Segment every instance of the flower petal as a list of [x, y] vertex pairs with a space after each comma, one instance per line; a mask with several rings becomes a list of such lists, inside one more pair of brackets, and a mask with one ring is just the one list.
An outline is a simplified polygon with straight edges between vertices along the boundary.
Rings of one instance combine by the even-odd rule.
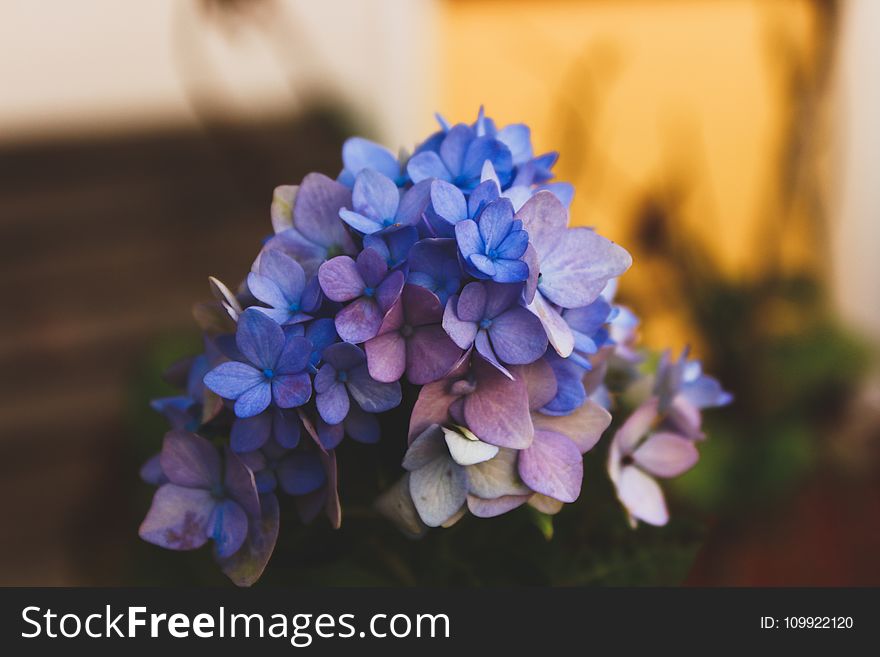
[[230, 445], [233, 451], [240, 453], [251, 452], [260, 448], [267, 442], [272, 431], [272, 411], [268, 410], [255, 416], [247, 418], [236, 418], [232, 426], [230, 437]]
[[541, 293], [536, 293], [531, 303], [526, 307], [535, 314], [542, 323], [550, 343], [561, 357], [566, 358], [574, 351], [574, 337], [570, 328], [563, 318], [545, 299]]
[[336, 252], [349, 253], [355, 252], [355, 247], [352, 239], [338, 215], [340, 208], [351, 206], [351, 189], [319, 173], [310, 173], [304, 177], [296, 196], [293, 211], [293, 221], [295, 229], [311, 242]]
[[369, 373], [376, 381], [389, 383], [400, 380], [406, 369], [406, 343], [398, 331], [394, 330], [375, 337], [367, 341], [364, 346], [367, 357]]
[[256, 582], [262, 574], [274, 549], [277, 539], [279, 527], [279, 505], [275, 495], [263, 495], [260, 500], [261, 512], [259, 519], [252, 519], [249, 525], [248, 537], [243, 546], [231, 556], [219, 561], [220, 567], [235, 585], [242, 587], [250, 586]]
[[547, 348], [548, 342], [546, 334], [540, 321], [534, 314], [522, 307], [514, 307], [503, 313], [493, 320], [488, 332], [495, 354], [504, 362], [510, 364], [527, 364], [533, 362], [542, 356]]
[[355, 300], [340, 311], [335, 317], [335, 327], [338, 334], [344, 341], [351, 343], [361, 343], [372, 338], [377, 334], [382, 322], [382, 314], [377, 303], [372, 298], [362, 297]]
[[283, 491], [290, 495], [302, 495], [310, 493], [321, 487], [326, 481], [326, 474], [321, 459], [315, 450], [308, 451], [300, 449], [293, 451], [280, 462], [277, 471], [278, 480]]
[[514, 495], [503, 496], [490, 500], [482, 498], [469, 494], [467, 497], [467, 505], [470, 512], [475, 516], [481, 518], [489, 518], [498, 516], [517, 508], [529, 500], [530, 495], [522, 495], [518, 496]]
[[455, 226], [455, 237], [459, 250], [466, 259], [475, 254], [483, 254], [485, 247], [479, 228], [476, 222], [472, 220], [465, 220], [458, 222]]
[[464, 194], [455, 186], [443, 180], [433, 180], [431, 183], [430, 194], [431, 203], [434, 211], [441, 217], [450, 223], [453, 224], [468, 218], [468, 209]]
[[465, 466], [472, 465], [486, 461], [496, 456], [499, 451], [499, 447], [477, 440], [471, 440], [453, 429], [442, 428], [449, 452], [454, 461], [460, 465]]
[[617, 483], [617, 495], [621, 502], [630, 514], [637, 519], [655, 526], [664, 526], [668, 521], [668, 514], [663, 493], [657, 482], [651, 477], [635, 467], [624, 467]]
[[361, 367], [351, 371], [349, 377], [347, 387], [352, 397], [362, 410], [371, 413], [377, 413], [386, 411], [399, 405], [401, 401], [401, 390], [399, 382], [385, 383], [375, 381], [369, 374], [366, 366]]
[[477, 282], [473, 282], [466, 285], [463, 289], [458, 299], [456, 306], [456, 314], [460, 320], [468, 322], [479, 322], [486, 316], [487, 296], [487, 288], [483, 283]]
[[522, 482], [517, 470], [517, 460], [519, 451], [500, 447], [498, 454], [492, 459], [467, 467], [468, 485], [469, 492], [484, 499], [494, 499], [505, 496], [514, 495], [529, 495], [533, 492]]
[[611, 414], [604, 408], [592, 400], [588, 400], [569, 415], [553, 416], [535, 413], [531, 416], [536, 429], [549, 430], [566, 436], [577, 446], [581, 453], [585, 453], [594, 447], [610, 424], [612, 419]]
[[376, 415], [361, 410], [357, 405], [352, 405], [344, 422], [345, 433], [349, 435], [355, 441], [366, 444], [374, 444], [379, 441], [381, 436], [379, 423]]
[[482, 440], [498, 446], [524, 449], [532, 442], [533, 428], [528, 410], [527, 390], [523, 381], [509, 379], [491, 365], [475, 358], [474, 369], [477, 380], [476, 390], [465, 398], [463, 411], [466, 425]]
[[640, 439], [646, 435], [657, 419], [659, 399], [653, 396], [645, 402], [634, 411], [618, 430], [613, 439], [623, 454], [631, 454]]
[[341, 423], [345, 418], [349, 411], [349, 395], [343, 383], [335, 382], [323, 392], [316, 394], [316, 402], [317, 408], [322, 418], [329, 424], [333, 425]]
[[274, 368], [284, 346], [285, 339], [283, 330], [275, 321], [254, 309], [247, 309], [239, 317], [236, 335], [236, 344], [240, 352], [257, 368]]
[[216, 502], [209, 491], [201, 489], [187, 488], [171, 484], [166, 484], [157, 489], [154, 495], [151, 506], [139, 529], [139, 535], [143, 540], [168, 549], [177, 550], [190, 550], [199, 548], [208, 541], [208, 522]]
[[345, 302], [359, 297], [363, 292], [365, 285], [354, 260], [347, 256], [337, 256], [321, 265], [318, 271], [318, 278], [323, 292], [329, 299], [339, 302]]
[[267, 379], [241, 394], [235, 402], [234, 411], [237, 417], [242, 418], [251, 417], [260, 413], [266, 409], [271, 402], [272, 395], [271, 390], [271, 385]]
[[221, 481], [221, 466], [219, 454], [211, 443], [199, 435], [180, 430], [171, 430], [165, 436], [159, 458], [163, 474], [172, 483], [183, 487], [209, 489]]
[[312, 391], [311, 377], [305, 372], [297, 374], [282, 374], [274, 377], [271, 385], [273, 398], [277, 406], [282, 409], [286, 409], [298, 407], [304, 404], [310, 399]]
[[204, 382], [207, 387], [225, 399], [236, 399], [248, 390], [264, 382], [265, 377], [262, 372], [248, 364], [233, 361], [222, 363], [205, 375]]
[[664, 432], [659, 432], [652, 435], [633, 452], [632, 457], [635, 463], [652, 475], [666, 478], [678, 476], [693, 467], [699, 459], [699, 454], [696, 447], [692, 441], [672, 433]]
[[456, 364], [462, 356], [462, 350], [448, 336], [440, 324], [417, 327], [405, 344], [407, 369], [407, 378], [413, 385], [423, 385], [443, 378]]
[[580, 452], [573, 442], [563, 435], [545, 430], [536, 430], [532, 444], [520, 453], [518, 465], [519, 473], [526, 485], [535, 491], [564, 502], [573, 502], [579, 497], [583, 476], [583, 460]]
[[222, 559], [230, 556], [239, 550], [246, 540], [248, 529], [248, 519], [243, 509], [235, 502], [231, 500], [225, 500], [215, 505], [208, 523], [208, 530], [215, 545], [215, 554]]
[[455, 515], [466, 501], [467, 481], [464, 469], [448, 457], [439, 457], [411, 473], [409, 479], [410, 491], [414, 505], [422, 521], [430, 527], [438, 527]]
[[400, 174], [400, 165], [396, 157], [386, 148], [369, 140], [359, 137], [353, 137], [346, 140], [342, 149], [342, 156], [344, 165], [347, 172], [356, 177], [365, 169], [372, 169], [393, 180], [397, 179]]
[[424, 151], [415, 155], [408, 161], [406, 169], [408, 174], [414, 183], [432, 179], [451, 180], [451, 175], [437, 153], [430, 151]]

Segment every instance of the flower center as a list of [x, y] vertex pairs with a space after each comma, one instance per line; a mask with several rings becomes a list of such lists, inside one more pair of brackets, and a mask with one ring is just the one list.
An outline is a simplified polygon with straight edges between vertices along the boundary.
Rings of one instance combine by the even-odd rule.
[[393, 218], [385, 218], [387, 219], [383, 219], [382, 224], [383, 228], [387, 228], [393, 225], [394, 225], [395, 222]]
[[338, 382], [345, 383], [348, 379], [348, 373], [345, 371], [338, 371], [337, 374], [336, 378]]
[[633, 465], [634, 461], [633, 457], [630, 455], [626, 455], [622, 457], [621, 461], [621, 465], [625, 467], [625, 466], [629, 466]]
[[301, 307], [299, 302], [291, 302], [289, 306], [289, 311], [292, 313], [297, 313], [300, 311]]
[[480, 321], [479, 325], [480, 329], [488, 329], [492, 324], [493, 320], [488, 318], [485, 318]]
[[369, 297], [373, 297], [375, 294], [375, 289], [369, 286], [364, 288], [363, 292], [363, 296]]
[[400, 333], [404, 338], [410, 337], [413, 333], [413, 327], [405, 323], [400, 329]]
[[264, 376], [268, 379], [272, 379], [275, 375], [274, 370], [270, 368], [265, 368], [263, 371]]
[[494, 248], [490, 248], [487, 254], [487, 255], [492, 261], [497, 260], [498, 256], [498, 251]]

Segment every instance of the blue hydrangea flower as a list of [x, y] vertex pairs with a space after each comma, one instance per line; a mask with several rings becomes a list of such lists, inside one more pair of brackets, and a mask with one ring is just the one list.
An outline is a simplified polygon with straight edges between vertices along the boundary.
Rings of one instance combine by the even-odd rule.
[[354, 137], [349, 139], [343, 144], [342, 153], [344, 168], [338, 178], [339, 182], [350, 187], [354, 185], [357, 177], [362, 171], [369, 169], [373, 170], [392, 180], [399, 187], [404, 186], [409, 180], [403, 167], [393, 153], [384, 147], [369, 140], [359, 137]]
[[401, 402], [401, 391], [399, 382], [381, 383], [374, 380], [369, 374], [364, 352], [354, 345], [346, 343], [337, 343], [324, 350], [324, 362], [315, 378], [316, 406], [323, 420], [330, 425], [342, 423], [348, 416], [352, 400], [362, 410], [368, 413], [379, 413], [395, 407]]
[[387, 177], [371, 169], [365, 169], [358, 174], [352, 192], [352, 209], [343, 208], [339, 210], [339, 216], [346, 224], [365, 235], [394, 231], [406, 226], [412, 226], [420, 222], [426, 206], [429, 188], [428, 184], [416, 185], [407, 190], [402, 194], [394, 182]]
[[221, 363], [204, 377], [204, 382], [209, 388], [225, 399], [235, 400], [234, 408], [236, 416], [245, 418], [257, 415], [266, 409], [273, 401], [279, 408], [292, 408], [305, 404], [311, 396], [311, 379], [306, 371], [312, 351], [312, 345], [307, 339], [297, 336], [286, 337], [281, 327], [269, 317], [254, 309], [248, 309], [240, 316], [236, 334], [236, 344], [244, 360]]
[[317, 279], [313, 278], [307, 282], [304, 270], [297, 262], [280, 250], [272, 250], [263, 254], [259, 261], [258, 272], [250, 271], [247, 281], [249, 289], [256, 299], [271, 307], [252, 306], [257, 310], [265, 314], [281, 325], [300, 323], [311, 319], [311, 314], [319, 308], [321, 301], [321, 292]]
[[221, 558], [230, 556], [240, 550], [248, 535], [249, 523], [261, 517], [260, 504], [253, 476], [244, 464], [232, 452], [227, 452], [225, 472], [216, 449], [205, 439], [195, 434], [181, 431], [171, 431], [166, 436], [160, 456], [161, 468], [168, 482], [158, 487], [149, 511], [138, 532], [144, 540], [173, 550], [190, 550], [199, 548], [209, 540], [214, 540], [216, 555]]
[[487, 135], [477, 136], [472, 128], [460, 123], [448, 130], [443, 137], [436, 152], [432, 150], [423, 150], [412, 156], [407, 164], [407, 171], [413, 182], [418, 183], [425, 180], [438, 179], [451, 183], [465, 191], [472, 191], [479, 183], [484, 162], [490, 161], [503, 182], [508, 182], [513, 170], [513, 163], [510, 149], [500, 141]]
[[478, 278], [490, 279], [500, 283], [524, 282], [529, 276], [529, 266], [521, 259], [525, 253], [529, 243], [529, 235], [523, 228], [522, 222], [514, 219], [514, 211], [510, 200], [501, 198], [487, 205], [480, 215], [478, 221], [466, 220], [458, 222], [455, 226], [456, 240], [462, 257], [466, 263], [471, 274]]
[[460, 295], [451, 297], [446, 307], [443, 318], [443, 327], [458, 347], [465, 349], [475, 346], [478, 353], [509, 377], [514, 378], [503, 364], [520, 365], [534, 362], [544, 354], [548, 345], [547, 337], [539, 320], [529, 311], [518, 304], [523, 285], [473, 282], [465, 286]]
[[450, 295], [459, 291], [464, 275], [458, 260], [456, 243], [454, 239], [432, 238], [418, 241], [411, 250], [407, 282], [424, 287], [436, 294], [441, 303], [444, 307]]
[[406, 278], [399, 270], [389, 272], [386, 261], [377, 251], [367, 248], [359, 254], [356, 261], [346, 256], [339, 256], [322, 264], [317, 275], [324, 294], [334, 302], [350, 302], [334, 317], [336, 331], [343, 340], [353, 343], [363, 342], [375, 336], [381, 325], [383, 317], [400, 295]]

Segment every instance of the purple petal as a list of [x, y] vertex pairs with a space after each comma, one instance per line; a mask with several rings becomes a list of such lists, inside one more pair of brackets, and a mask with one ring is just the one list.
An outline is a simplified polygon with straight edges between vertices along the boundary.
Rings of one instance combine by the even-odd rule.
[[523, 299], [527, 305], [532, 303], [536, 293], [538, 284], [538, 279], [540, 272], [540, 266], [537, 253], [533, 246], [530, 243], [524, 254], [522, 259], [527, 265], [529, 269], [529, 275], [525, 282], [525, 286], [523, 292]]
[[214, 446], [203, 437], [186, 431], [173, 430], [166, 433], [160, 455], [160, 463], [165, 477], [172, 483], [183, 487], [209, 489], [221, 481], [221, 471], [220, 458]]
[[400, 271], [394, 271], [379, 285], [376, 291], [376, 300], [378, 303], [380, 311], [384, 314], [390, 309], [400, 296], [405, 283], [405, 275]]
[[455, 226], [455, 236], [459, 249], [464, 257], [467, 258], [475, 254], [481, 254], [485, 248], [477, 222], [470, 220], [459, 221]]
[[477, 359], [474, 364], [474, 371], [478, 382], [476, 390], [466, 397], [464, 404], [464, 416], [467, 426], [482, 440], [499, 446], [523, 449], [530, 445], [533, 437], [533, 428], [528, 410], [527, 390], [523, 381], [512, 381], [492, 366]]
[[531, 245], [535, 248], [539, 260], [542, 264], [551, 254], [552, 250], [556, 248], [564, 235], [568, 220], [568, 211], [565, 207], [552, 193], [545, 191], [538, 191], [516, 214], [516, 218], [522, 222], [524, 230], [528, 232]]
[[356, 346], [348, 343], [337, 343], [327, 347], [324, 351], [324, 360], [333, 366], [337, 371], [348, 371], [364, 363], [366, 359], [364, 352]]
[[459, 297], [451, 297], [448, 302], [445, 309], [442, 324], [443, 328], [456, 345], [462, 349], [468, 349], [473, 343], [478, 331], [478, 324], [474, 321], [464, 321], [459, 318], [456, 313], [456, 309], [459, 301]]
[[204, 382], [207, 387], [222, 397], [228, 399], [236, 399], [252, 388], [263, 383], [265, 378], [262, 372], [247, 364], [233, 361], [222, 363], [205, 375]]
[[552, 400], [557, 395], [557, 382], [553, 369], [545, 359], [540, 359], [530, 364], [513, 369], [516, 378], [522, 378], [526, 383], [528, 394], [530, 410], [535, 410], [544, 406]]
[[261, 515], [259, 519], [253, 519], [249, 524], [249, 530], [247, 539], [243, 546], [233, 555], [219, 562], [221, 568], [234, 584], [241, 587], [248, 587], [255, 583], [262, 574], [274, 549], [277, 539], [279, 527], [279, 505], [275, 495], [263, 495], [260, 500], [261, 510]]
[[503, 362], [511, 364], [527, 364], [535, 361], [546, 351], [548, 343], [547, 337], [541, 323], [536, 316], [524, 308], [515, 307], [501, 314], [493, 320], [488, 332], [494, 351]]
[[292, 336], [286, 339], [285, 345], [274, 369], [277, 374], [292, 374], [301, 372], [307, 367], [313, 348], [312, 344], [307, 338], [296, 336]]
[[532, 417], [535, 428], [552, 431], [568, 437], [578, 448], [581, 453], [585, 453], [594, 447], [610, 424], [612, 419], [611, 414], [604, 408], [592, 400], [588, 400], [569, 415], [551, 416], [535, 413]]
[[146, 483], [158, 486], [168, 481], [167, 478], [161, 468], [160, 459], [160, 455], [158, 452], [148, 459], [141, 467], [139, 471], [140, 478]]
[[[273, 282], [283, 295], [283, 299], [289, 303], [300, 299], [306, 284], [304, 271], [300, 264], [281, 251], [276, 250], [267, 252], [261, 256], [259, 266], [259, 274]], [[278, 305], [265, 299], [260, 298], [252, 288], [256, 297], [273, 306]]]
[[[260, 301], [267, 304], [276, 310], [281, 309], [287, 309], [289, 302], [279, 287], [273, 280], [266, 276], [253, 272], [249, 272], [247, 279], [247, 286], [253, 296]], [[261, 256], [261, 262], [270, 254], [279, 252], [271, 251]], [[285, 317], [290, 313], [286, 312], [281, 315]]]
[[443, 180], [435, 180], [431, 182], [430, 195], [432, 206], [435, 212], [441, 217], [450, 223], [454, 224], [460, 221], [468, 218], [468, 207], [463, 193], [455, 186]]
[[564, 502], [573, 502], [579, 497], [583, 476], [583, 460], [580, 452], [573, 442], [563, 435], [544, 430], [536, 430], [531, 446], [521, 452], [518, 465], [519, 473], [525, 484], [535, 491]]
[[492, 275], [493, 280], [500, 283], [517, 283], [526, 281], [529, 275], [529, 268], [527, 264], [520, 260], [498, 259], [494, 261], [494, 267], [495, 271]]
[[311, 378], [308, 373], [291, 374], [285, 374], [277, 375], [273, 378], [271, 386], [273, 399], [279, 408], [286, 409], [302, 406], [310, 399], [312, 390]]
[[234, 407], [234, 411], [237, 417], [242, 418], [251, 417], [260, 413], [266, 409], [270, 403], [272, 398], [271, 385], [267, 380], [264, 381], [246, 391], [237, 398]]
[[357, 266], [354, 260], [347, 256], [338, 256], [321, 265], [318, 271], [318, 278], [324, 294], [333, 301], [344, 302], [357, 298], [361, 295], [366, 285], [360, 274]]
[[226, 449], [226, 468], [224, 476], [224, 485], [227, 496], [241, 506], [249, 516], [255, 517], [259, 516], [259, 501], [253, 474], [244, 463], [240, 457]]
[[400, 380], [406, 369], [406, 358], [407, 348], [406, 343], [398, 331], [394, 330], [368, 340], [364, 346], [367, 357], [369, 373], [376, 381], [389, 383]]
[[485, 249], [497, 249], [510, 232], [514, 218], [514, 213], [512, 205], [508, 199], [501, 198], [485, 207], [479, 219], [479, 230], [485, 244]]
[[399, 405], [401, 400], [401, 389], [399, 383], [384, 383], [376, 381], [370, 377], [366, 366], [350, 371], [347, 387], [352, 397], [362, 410], [371, 413], [377, 413], [386, 411]]
[[294, 451], [283, 459], [277, 468], [277, 474], [282, 490], [289, 495], [302, 495], [310, 493], [316, 490], [326, 482], [326, 474], [321, 459], [316, 451], [307, 451], [299, 449]]
[[498, 283], [489, 281], [484, 283], [487, 299], [481, 319], [486, 318], [493, 319], [516, 303], [520, 297], [522, 290], [522, 285], [516, 284]]
[[410, 178], [416, 183], [426, 180], [434, 179], [451, 180], [451, 175], [436, 152], [430, 151], [424, 151], [415, 155], [408, 161], [406, 169]]
[[382, 146], [366, 139], [358, 137], [346, 139], [342, 149], [342, 155], [345, 168], [352, 176], [356, 176], [366, 169], [372, 169], [393, 180], [397, 179], [400, 174], [400, 165], [394, 155], [388, 150]]
[[432, 424], [413, 439], [404, 456], [401, 467], [409, 471], [419, 470], [436, 459], [448, 456], [443, 430], [439, 424]]
[[532, 492], [521, 480], [517, 470], [518, 451], [505, 448], [501, 448], [496, 456], [490, 460], [466, 467], [469, 492], [484, 499], [495, 499], [506, 496], [514, 495], [519, 496], [532, 494]]
[[410, 491], [414, 505], [422, 521], [430, 527], [438, 527], [455, 515], [466, 501], [467, 481], [464, 469], [447, 457], [439, 457], [420, 468], [411, 472], [409, 477]]
[[406, 227], [414, 226], [422, 220], [430, 200], [431, 182], [426, 180], [418, 183], [403, 193], [395, 217], [395, 225]]
[[487, 297], [487, 288], [481, 283], [477, 282], [473, 282], [466, 285], [463, 289], [458, 299], [456, 307], [456, 314], [459, 319], [466, 322], [478, 322], [486, 317]]
[[402, 295], [405, 323], [413, 327], [422, 326], [430, 324], [441, 324], [443, 313], [443, 309], [436, 294], [426, 288], [414, 285], [406, 285], [403, 290]]
[[236, 335], [236, 344], [240, 352], [253, 364], [259, 368], [274, 368], [285, 343], [284, 333], [281, 327], [274, 321], [263, 314], [253, 309], [247, 309], [240, 315]]
[[400, 199], [400, 193], [395, 183], [387, 177], [371, 169], [364, 169], [358, 175], [354, 184], [352, 198], [354, 210], [371, 218], [378, 219], [380, 224], [385, 220], [392, 220], [395, 216]]
[[442, 424], [447, 421], [449, 407], [459, 396], [448, 393], [446, 380], [428, 384], [421, 388], [410, 418], [410, 424], [408, 434], [410, 441], [434, 424]]
[[570, 228], [561, 235], [555, 246], [541, 261], [541, 280], [539, 287], [542, 293], [555, 304], [568, 308], [575, 308], [588, 305], [598, 297], [610, 279], [621, 275], [632, 265], [632, 259], [627, 251], [588, 228]]
[[357, 299], [341, 310], [335, 318], [335, 328], [340, 337], [345, 341], [351, 343], [361, 343], [374, 337], [378, 332], [382, 322], [382, 314], [377, 303], [372, 298], [362, 297]]
[[474, 344], [476, 351], [488, 362], [499, 371], [510, 379], [514, 378], [508, 369], [500, 362], [493, 349], [486, 331], [480, 331], [476, 336]]
[[208, 522], [208, 530], [215, 544], [215, 552], [218, 558], [227, 558], [239, 550], [246, 540], [248, 529], [248, 519], [243, 509], [235, 502], [231, 500], [226, 500], [216, 505]]
[[324, 391], [316, 395], [316, 403], [318, 411], [325, 422], [332, 425], [341, 423], [345, 418], [349, 410], [349, 395], [345, 387], [342, 383], [336, 382]]
[[260, 448], [267, 442], [272, 431], [272, 411], [266, 411], [255, 416], [247, 418], [236, 418], [232, 426], [230, 437], [230, 447], [237, 453], [251, 452]]
[[635, 410], [618, 430], [613, 439], [623, 454], [631, 454], [641, 438], [646, 435], [657, 420], [659, 399], [655, 397], [648, 400]]
[[633, 452], [632, 458], [641, 468], [655, 476], [668, 478], [678, 476], [693, 467], [699, 459], [699, 454], [693, 442], [675, 434], [664, 432], [659, 432], [652, 435]]
[[280, 409], [275, 409], [273, 416], [273, 435], [276, 442], [284, 448], [293, 449], [299, 445], [301, 434], [302, 424], [297, 413]]
[[293, 220], [295, 228], [307, 239], [314, 244], [343, 253], [355, 253], [353, 240], [338, 217], [339, 208], [351, 206], [351, 190], [326, 176], [316, 173], [311, 173], [305, 176], [296, 195], [293, 211]]
[[143, 540], [168, 549], [177, 550], [190, 550], [199, 548], [208, 541], [208, 522], [216, 502], [208, 490], [181, 487], [173, 484], [165, 484], [156, 491], [150, 508], [139, 529], [139, 535]]
[[417, 327], [406, 343], [407, 377], [411, 384], [423, 385], [437, 380], [447, 375], [460, 359], [462, 355], [462, 351], [447, 335], [442, 326], [434, 325]]
[[355, 230], [360, 232], [366, 235], [370, 235], [382, 230], [383, 226], [381, 222], [376, 220], [361, 213], [342, 208], [339, 212], [339, 217], [349, 226]]
[[517, 508], [529, 500], [530, 495], [526, 495], [514, 496], [516, 495], [503, 496], [490, 500], [482, 498], [469, 494], [467, 497], [467, 503], [469, 511], [475, 516], [481, 518], [489, 518], [498, 516]]
[[639, 520], [655, 526], [664, 526], [668, 521], [668, 514], [663, 493], [660, 487], [655, 480], [637, 468], [633, 467], [624, 467], [617, 482], [617, 493], [618, 497], [629, 513]]
[[388, 269], [387, 263], [378, 251], [371, 249], [364, 249], [358, 256], [356, 261], [358, 272], [365, 285], [372, 288], [376, 288], [381, 284], [387, 273]]
[[549, 341], [559, 355], [564, 358], [570, 356], [574, 348], [574, 337], [570, 328], [563, 318], [545, 299], [541, 293], [536, 293], [532, 302], [528, 305], [528, 309], [537, 316], [544, 328]]

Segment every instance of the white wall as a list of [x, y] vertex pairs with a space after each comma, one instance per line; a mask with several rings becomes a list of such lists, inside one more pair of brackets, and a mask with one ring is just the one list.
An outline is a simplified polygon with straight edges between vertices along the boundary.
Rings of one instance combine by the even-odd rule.
[[835, 121], [837, 133], [836, 202], [833, 214], [834, 220], [835, 289], [838, 303], [845, 318], [869, 336], [880, 340], [880, 3], [876, 0], [849, 0], [846, 7], [838, 83], [838, 115]]
[[[0, 6], [0, 141], [18, 140], [37, 135], [90, 133], [167, 123], [193, 123], [192, 94], [213, 108], [237, 116], [252, 118], [280, 113], [301, 100], [304, 89], [322, 89], [339, 92], [376, 127], [390, 146], [412, 142], [424, 128], [433, 110], [435, 4], [433, 0], [277, 0], [266, 2], [257, 19], [236, 21], [206, 20], [196, 0], [5, 0]], [[278, 12], [265, 11], [275, 5]]]

